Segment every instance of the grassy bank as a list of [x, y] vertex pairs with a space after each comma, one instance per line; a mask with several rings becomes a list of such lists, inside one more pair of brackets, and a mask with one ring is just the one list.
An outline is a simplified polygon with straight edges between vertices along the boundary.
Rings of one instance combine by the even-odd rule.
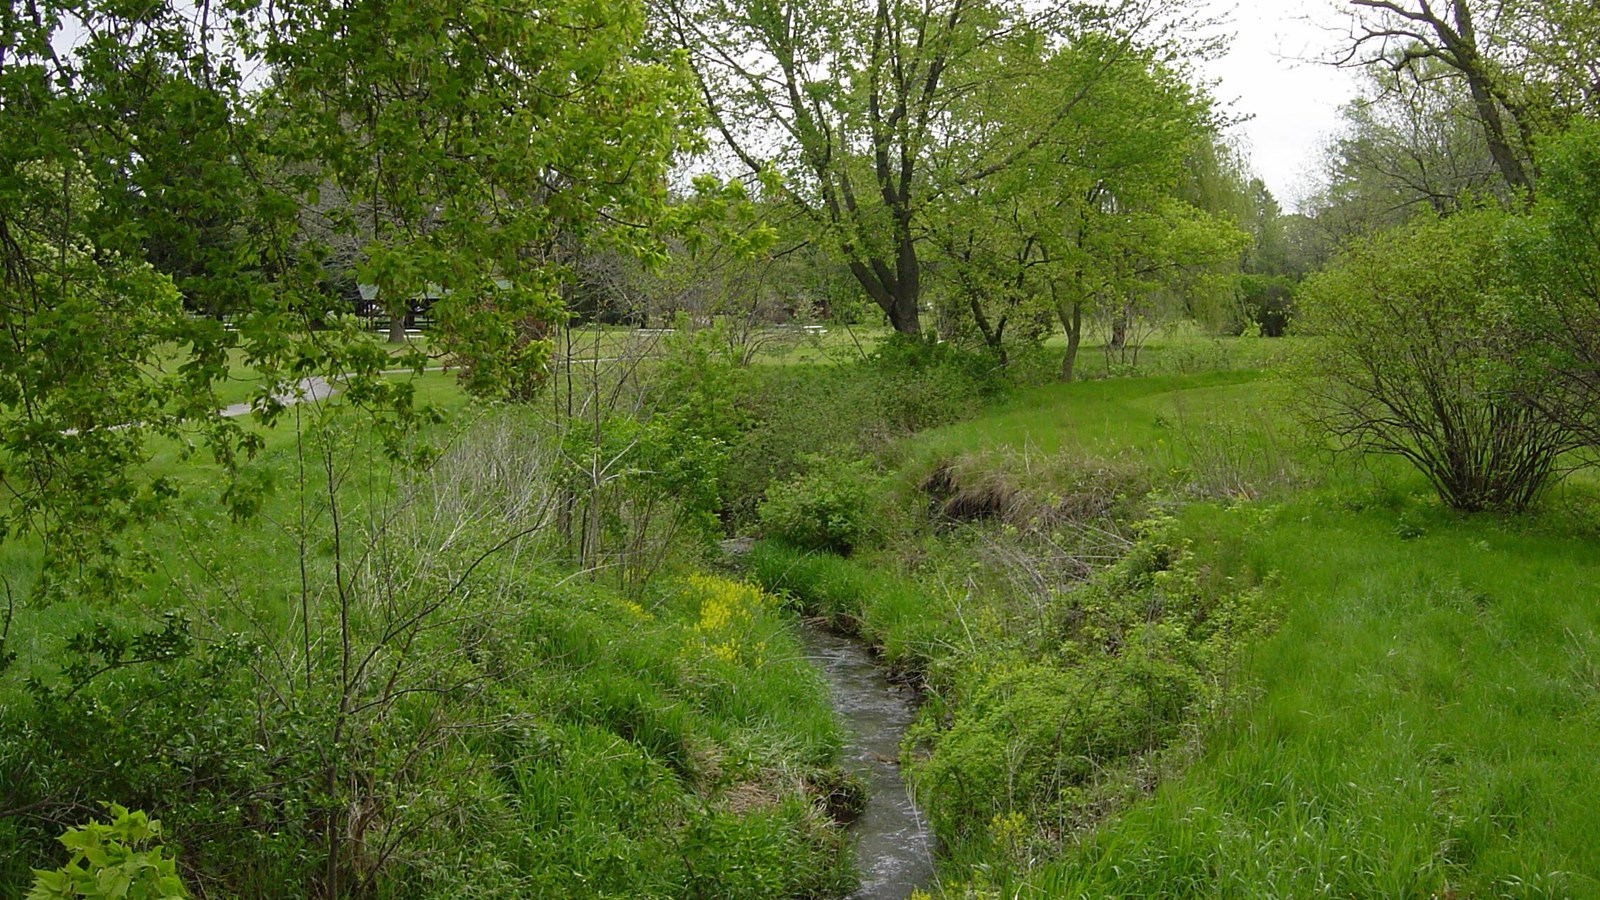
[[215, 896], [284, 897], [330, 890], [340, 896], [809, 897], [838, 892], [848, 875], [839, 826], [828, 816], [839, 741], [825, 685], [807, 661], [777, 600], [738, 582], [675, 570], [626, 595], [565, 565], [548, 526], [555, 474], [542, 428], [521, 409], [471, 408], [446, 376], [427, 375], [418, 391], [453, 411], [452, 421], [427, 437], [446, 452], [424, 470], [403, 471], [385, 459], [371, 430], [336, 397], [325, 413], [268, 433], [265, 451], [245, 467], [245, 481], [260, 492], [260, 509], [243, 521], [229, 518], [212, 468], [160, 446], [151, 466], [180, 478], [187, 490], [169, 512], [127, 543], [140, 552], [139, 587], [122, 598], [69, 595], [48, 603], [29, 597], [38, 562], [25, 545], [10, 545], [5, 574], [19, 595], [6, 648], [15, 654], [0, 685], [0, 896], [22, 896], [35, 868], [60, 864], [59, 832], [113, 800], [159, 816], [191, 890]]
[[1235, 565], [1246, 571], [1270, 568], [1281, 576], [1271, 593], [1284, 618], [1277, 633], [1250, 653], [1243, 672], [1251, 697], [1208, 728], [1194, 764], [1060, 858], [1006, 886], [1029, 897], [1136, 895], [1418, 897], [1571, 897], [1600, 895], [1600, 812], [1591, 800], [1600, 784], [1591, 738], [1600, 712], [1600, 604], [1600, 561], [1594, 532], [1576, 532], [1554, 515], [1531, 521], [1461, 519], [1422, 501], [1355, 509], [1317, 493], [1278, 507], [1247, 540]]
[[1388, 460], [1334, 461], [1303, 439], [1270, 374], [1250, 370], [1112, 380], [1026, 389], [971, 420], [925, 432], [891, 446], [872, 500], [875, 533], [848, 559], [767, 543], [751, 556], [755, 577], [867, 637], [928, 691], [924, 720], [905, 758], [947, 851], [939, 893], [949, 896], [1588, 896], [1600, 894], [1599, 818], [1589, 800], [1600, 777], [1588, 739], [1599, 714], [1600, 566], [1592, 484], [1579, 479], [1525, 517], [1461, 516], [1441, 508], [1422, 480]]

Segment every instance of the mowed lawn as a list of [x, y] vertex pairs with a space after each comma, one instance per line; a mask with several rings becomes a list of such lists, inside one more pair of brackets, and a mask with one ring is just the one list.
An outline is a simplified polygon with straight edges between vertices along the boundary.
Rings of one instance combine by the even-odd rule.
[[1278, 609], [1279, 627], [1240, 664], [1233, 707], [1212, 718], [1150, 796], [1103, 823], [1066, 854], [1004, 884], [1006, 897], [1600, 897], [1600, 519], [1590, 476], [1552, 493], [1538, 510], [1523, 516], [1460, 516], [1441, 507], [1420, 478], [1387, 460], [1333, 462], [1302, 439], [1279, 382], [1257, 371], [1201, 375], [1121, 379], [1033, 389], [982, 418], [914, 438], [906, 455], [917, 460], [994, 450], [1137, 460], [1177, 488], [1200, 447], [1226, 447], [1234, 460], [1270, 452], [1290, 462], [1299, 476], [1250, 500], [1207, 500], [1186, 505], [1180, 515], [1197, 551], [1219, 574], [1264, 585]]

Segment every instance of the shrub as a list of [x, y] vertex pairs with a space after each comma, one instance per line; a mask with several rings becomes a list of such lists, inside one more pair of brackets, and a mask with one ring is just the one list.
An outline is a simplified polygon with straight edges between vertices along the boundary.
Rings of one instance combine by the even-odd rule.
[[995, 665], [968, 701], [962, 704], [949, 728], [937, 737], [933, 754], [915, 770], [917, 786], [931, 801], [926, 805], [937, 835], [946, 842], [966, 838], [997, 815], [1020, 812], [1033, 819], [1060, 817], [1060, 804], [1110, 766], [1171, 742], [1177, 735], [1186, 713], [1203, 690], [1199, 673], [1162, 653], [1166, 639], [1158, 625], [1141, 629], [1124, 654], [1066, 668], [1051, 664]]
[[801, 548], [848, 554], [862, 543], [869, 529], [870, 505], [874, 476], [866, 460], [843, 462], [819, 455], [809, 459], [809, 471], [797, 478], [771, 487], [759, 508], [759, 516], [765, 533]]
[[986, 352], [894, 334], [879, 346], [869, 361], [869, 369], [879, 379], [885, 419], [900, 432], [909, 433], [953, 421], [975, 413], [983, 401], [999, 395], [1007, 385], [1005, 369]]
[[166, 900], [188, 896], [176, 872], [175, 861], [157, 841], [160, 836], [160, 823], [141, 812], [132, 812], [118, 804], [109, 804], [111, 822], [105, 823], [91, 821], [80, 827], [69, 828], [59, 840], [73, 854], [68, 863], [57, 870], [37, 870], [27, 900], [74, 900], [78, 898], [124, 898], [128, 900]]
[[1575, 127], [1550, 145], [1544, 153], [1540, 200], [1534, 214], [1512, 231], [1511, 256], [1519, 281], [1527, 288], [1518, 323], [1526, 352], [1552, 373], [1556, 389], [1533, 396], [1544, 412], [1572, 427], [1591, 446], [1600, 447], [1600, 123], [1589, 122]]
[[1459, 214], [1446, 219], [1426, 218], [1361, 242], [1304, 285], [1301, 305], [1318, 340], [1312, 343], [1303, 385], [1312, 420], [1342, 447], [1402, 456], [1423, 472], [1446, 504], [1463, 511], [1525, 508], [1551, 480], [1556, 459], [1575, 443], [1569, 428], [1539, 410], [1552, 389], [1549, 372], [1516, 349], [1510, 326], [1514, 288], [1505, 269], [1501, 238], [1504, 214], [1486, 210]]
[[1241, 285], [1244, 309], [1262, 337], [1283, 337], [1295, 313], [1295, 283], [1291, 277], [1248, 275], [1244, 277]]

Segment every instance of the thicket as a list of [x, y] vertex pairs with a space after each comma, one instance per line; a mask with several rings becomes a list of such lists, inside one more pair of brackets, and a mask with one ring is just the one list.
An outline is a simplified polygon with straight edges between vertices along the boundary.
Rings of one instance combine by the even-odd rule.
[[569, 572], [552, 525], [559, 484], [557, 456], [516, 422], [526, 409], [493, 411], [425, 470], [407, 474], [354, 451], [373, 439], [352, 411], [339, 412], [247, 467], [264, 487], [260, 517], [230, 524], [224, 512], [199, 502], [151, 532], [163, 571], [142, 594], [122, 602], [29, 604], [14, 610], [15, 658], [0, 681], [0, 845], [0, 889], [18, 891], [58, 858], [57, 835], [107, 798], [160, 815], [184, 877], [196, 892], [234, 896], [809, 896], [837, 889], [843, 878], [838, 830], [824, 811], [839, 740], [820, 677], [804, 660], [776, 601], [751, 587], [719, 578], [662, 577], [629, 596]]
[[1342, 255], [1329, 269], [1309, 279], [1303, 291], [1307, 330], [1317, 336], [1309, 350], [1309, 376], [1299, 383], [1314, 422], [1344, 448], [1402, 456], [1422, 471], [1445, 502], [1460, 510], [1525, 509], [1550, 482], [1561, 455], [1575, 446], [1575, 435], [1561, 420], [1542, 411], [1567, 400], [1559, 379], [1526, 355], [1513, 324], [1519, 286], [1510, 274], [1502, 243], [1508, 216], [1485, 210], [1414, 222], [1366, 240]]
[[[790, 483], [810, 472], [822, 472], [834, 463], [820, 461], [818, 454], [849, 464], [875, 458], [895, 440], [907, 434], [971, 417], [1030, 375], [1029, 371], [1001, 367], [991, 355], [975, 350], [894, 335], [861, 361], [839, 365], [777, 366], [746, 370], [741, 406], [747, 424], [730, 443], [728, 461], [720, 486], [725, 521], [736, 530], [760, 520], [759, 505], [773, 485], [793, 503], [804, 503], [812, 489]], [[821, 489], [833, 476], [823, 473], [814, 488]]]

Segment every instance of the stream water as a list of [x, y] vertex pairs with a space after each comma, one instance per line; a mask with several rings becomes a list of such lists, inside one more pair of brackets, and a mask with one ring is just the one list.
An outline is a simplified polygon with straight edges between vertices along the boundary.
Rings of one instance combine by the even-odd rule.
[[868, 798], [863, 812], [850, 828], [856, 839], [856, 860], [862, 883], [848, 900], [904, 900], [913, 889], [930, 883], [934, 874], [933, 840], [902, 776], [898, 764], [900, 740], [915, 718], [913, 693], [890, 682], [881, 666], [861, 642], [808, 624], [801, 629], [808, 656], [822, 669], [832, 689], [834, 705], [847, 729], [842, 764], [865, 784]]

